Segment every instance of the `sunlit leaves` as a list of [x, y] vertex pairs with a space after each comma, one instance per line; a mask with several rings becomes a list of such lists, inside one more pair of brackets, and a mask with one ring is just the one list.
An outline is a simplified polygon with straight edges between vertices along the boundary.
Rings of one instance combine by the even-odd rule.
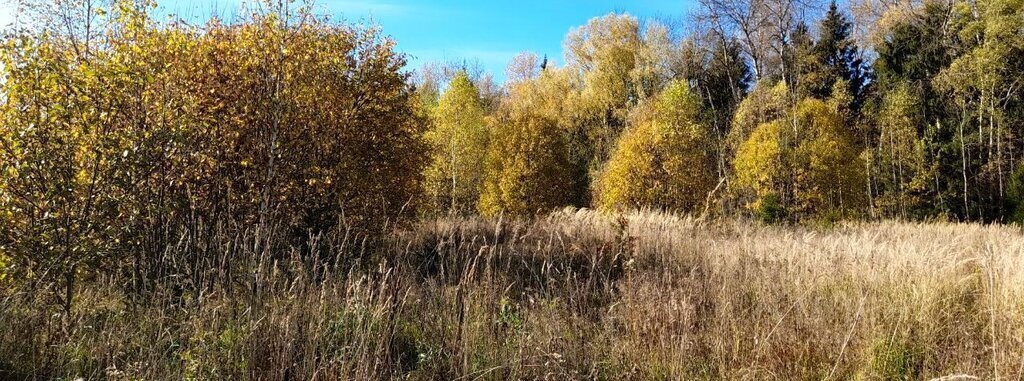
[[485, 123], [485, 114], [477, 88], [470, 80], [467, 73], [463, 71], [457, 74], [440, 97], [438, 105], [432, 112], [432, 124], [425, 137], [433, 146], [434, 152], [431, 163], [426, 172], [426, 186], [427, 196], [433, 208], [438, 211], [466, 212], [474, 210], [479, 199], [480, 189], [483, 179], [483, 162], [486, 154], [489, 136], [489, 132]]
[[[304, 9], [275, 8], [246, 15], [233, 25], [214, 20], [199, 28], [175, 21], [159, 25], [148, 17], [153, 3], [124, 1], [105, 11], [91, 10], [105, 23], [65, 25], [70, 32], [88, 28], [89, 33], [52, 33], [59, 28], [49, 26], [17, 33], [5, 39], [1, 56], [6, 76], [0, 113], [0, 247], [16, 263], [65, 273], [72, 283], [76, 268], [133, 258], [140, 269], [155, 265], [174, 227], [202, 220], [260, 223], [272, 221], [290, 234], [303, 235], [332, 228], [342, 219], [353, 229], [374, 229], [412, 214], [421, 198], [422, 172], [429, 150], [422, 138], [426, 121], [416, 110], [407, 75], [401, 71], [406, 61], [378, 31], [335, 24]], [[67, 23], [89, 23], [96, 18], [67, 19]]]
[[757, 126], [738, 149], [733, 163], [740, 192], [750, 192], [753, 196], [748, 207], [759, 213], [766, 207], [777, 207], [776, 202], [798, 217], [835, 217], [859, 213], [865, 205], [866, 191], [864, 187], [864, 165], [861, 157], [844, 128], [841, 115], [824, 101], [809, 98], [800, 102], [790, 114]]
[[527, 110], [516, 110], [496, 121], [493, 138], [484, 164], [486, 170], [479, 205], [480, 214], [492, 216], [502, 213], [513, 215], [529, 215], [546, 212], [561, 207], [572, 205], [576, 198], [575, 193], [579, 190], [574, 177], [574, 169], [569, 161], [565, 137], [555, 121], [541, 114]]
[[701, 106], [700, 99], [691, 93], [686, 83], [677, 81], [670, 84], [654, 101], [650, 106], [649, 116], [637, 116], [639, 122], [625, 132], [599, 180], [598, 191], [598, 203], [602, 208], [613, 209], [652, 207], [684, 212], [695, 212], [703, 205], [713, 185], [714, 160], [707, 127], [697, 119]]

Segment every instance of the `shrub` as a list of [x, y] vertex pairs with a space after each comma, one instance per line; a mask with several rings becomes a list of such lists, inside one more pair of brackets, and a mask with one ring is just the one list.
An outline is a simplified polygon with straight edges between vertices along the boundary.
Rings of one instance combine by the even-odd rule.
[[808, 98], [798, 104], [794, 112], [786, 117], [758, 126], [738, 149], [734, 162], [736, 184], [741, 191], [750, 194], [754, 200], [747, 205], [758, 214], [762, 213], [760, 209], [769, 204], [776, 205], [801, 217], [830, 217], [852, 215], [859, 212], [866, 200], [864, 165], [862, 159], [842, 127], [842, 119], [838, 112], [820, 100]]
[[762, 222], [770, 224], [779, 222], [783, 220], [787, 217], [787, 211], [780, 201], [778, 195], [771, 193], [758, 199], [753, 208], [756, 216]]
[[499, 121], [485, 163], [485, 177], [479, 207], [481, 214], [491, 216], [503, 212], [515, 215], [528, 215], [570, 205], [578, 198], [575, 194], [576, 185], [573, 180], [574, 168], [569, 161], [565, 138], [554, 120], [532, 113], [522, 114], [514, 113], [507, 120]]
[[203, 184], [211, 194], [223, 194], [230, 210], [240, 212], [245, 220], [254, 220], [253, 212], [273, 215], [300, 235], [332, 228], [341, 217], [348, 225], [372, 229], [403, 214], [407, 216], [421, 196], [422, 172], [427, 160], [427, 146], [421, 137], [426, 123], [416, 113], [412, 88], [402, 70], [406, 58], [393, 51], [393, 42], [380, 36], [378, 30], [365, 30], [308, 19], [302, 23], [285, 23], [284, 16], [272, 13], [235, 26], [211, 25], [201, 38], [194, 65], [204, 74], [192, 82], [197, 94], [208, 94], [209, 107], [198, 109], [199, 119], [212, 125], [213, 144], [208, 155], [214, 159], [213, 170]]
[[674, 82], [659, 95], [652, 107], [653, 116], [646, 120], [642, 120], [625, 133], [598, 181], [598, 205], [605, 209], [633, 208], [647, 206], [693, 213], [702, 205], [713, 185], [714, 163], [705, 126], [699, 122], [697, 117], [700, 110], [700, 100], [690, 92], [687, 84], [683, 82]]
[[857, 214], [866, 203], [865, 177], [863, 159], [848, 134], [844, 129], [843, 120], [839, 113], [824, 102], [816, 99], [806, 99], [797, 106], [795, 118], [798, 128], [796, 151], [791, 164], [795, 170], [793, 186], [798, 209], [808, 214], [827, 214], [850, 215]]
[[[67, 21], [67, 34], [55, 27], [21, 31], [5, 40], [0, 55], [6, 76], [0, 114], [0, 249], [29, 274], [61, 276], [61, 297], [68, 310], [78, 272], [102, 268], [131, 259], [137, 272], [160, 271], [162, 254], [181, 226], [201, 220], [276, 227], [294, 238], [331, 229], [342, 219], [349, 228], [372, 231], [410, 215], [420, 197], [428, 150], [422, 138], [426, 121], [417, 115], [408, 76], [401, 71], [406, 61], [378, 31], [335, 24], [302, 10], [292, 14], [279, 9], [253, 14], [232, 26], [213, 21], [201, 28], [152, 22], [145, 10], [121, 3], [110, 17], [93, 8], [66, 10], [109, 20], [95, 36], [103, 41], [82, 41], [75, 19]], [[91, 43], [88, 53], [78, 48]]]
[[740, 145], [733, 163], [736, 177], [736, 185], [753, 192], [754, 200], [750, 207], [754, 210], [759, 210], [764, 201], [770, 197], [773, 204], [781, 204], [780, 196], [785, 192], [786, 180], [789, 176], [786, 165], [787, 148], [781, 139], [785, 127], [781, 121], [774, 121], [760, 125], [754, 129], [746, 141]]

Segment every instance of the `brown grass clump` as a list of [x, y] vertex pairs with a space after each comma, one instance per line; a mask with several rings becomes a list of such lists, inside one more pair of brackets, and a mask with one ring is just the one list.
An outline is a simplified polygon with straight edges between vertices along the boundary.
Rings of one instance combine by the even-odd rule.
[[[0, 290], [0, 378], [219, 379], [653, 379], [829, 380], [1018, 379], [1024, 376], [1024, 240], [1018, 227], [969, 224], [884, 222], [848, 224], [824, 228], [763, 226], [736, 220], [710, 222], [656, 213], [615, 215], [569, 210], [530, 220], [449, 218], [422, 222], [377, 244], [341, 234], [314, 238], [301, 248], [283, 249], [252, 234], [217, 233], [201, 247], [183, 241], [168, 249], [168, 274], [140, 293], [127, 273], [115, 272], [83, 282], [71, 315], [37, 296], [29, 283]], [[191, 260], [201, 251], [208, 261]]]

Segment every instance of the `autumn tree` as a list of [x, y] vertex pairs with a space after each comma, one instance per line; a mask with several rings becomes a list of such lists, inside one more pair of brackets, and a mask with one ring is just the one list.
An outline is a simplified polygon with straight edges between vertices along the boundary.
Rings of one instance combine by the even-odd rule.
[[785, 204], [791, 174], [788, 165], [789, 148], [782, 139], [785, 135], [787, 127], [782, 120], [774, 120], [759, 125], [751, 131], [748, 138], [739, 146], [737, 154], [733, 162], [736, 186], [749, 193], [750, 200], [746, 206], [753, 211], [763, 220], [771, 222], [783, 218], [787, 212]]
[[[1021, 75], [1024, 71], [1024, 6], [1020, 1], [988, 0], [975, 3], [957, 2], [952, 11], [962, 27], [958, 35], [967, 47], [963, 55], [956, 58], [935, 78], [940, 88], [949, 92], [960, 111], [958, 126], [972, 126], [970, 134], [962, 129], [958, 131], [964, 153], [964, 175], [974, 179], [965, 180], [964, 196], [965, 212], [968, 216], [972, 214], [983, 219], [1000, 219], [1009, 212], [1004, 207], [1010, 175], [1018, 165], [1012, 152], [1024, 135], [1012, 126], [1024, 120], [1020, 115], [1022, 91]], [[978, 163], [968, 163], [966, 151], [972, 149]], [[968, 188], [969, 183], [978, 183], [973, 191]], [[972, 202], [978, 206], [971, 208]]]
[[921, 101], [908, 85], [904, 84], [896, 87], [883, 96], [881, 107], [875, 118], [879, 135], [876, 146], [872, 150], [872, 191], [875, 195], [873, 205], [883, 216], [906, 218], [927, 216], [927, 198], [932, 196], [935, 173], [931, 158], [927, 150], [928, 138], [922, 134], [924, 125], [921, 114]]
[[747, 140], [740, 145], [734, 160], [736, 185], [750, 194], [749, 207], [762, 218], [774, 220], [787, 215], [794, 218], [833, 218], [861, 214], [866, 206], [865, 166], [859, 152], [844, 129], [841, 114], [825, 101], [809, 98], [800, 102], [790, 114], [760, 125], [754, 129]]
[[[965, 211], [964, 190], [968, 185], [965, 181], [967, 171], [963, 165], [967, 146], [959, 140], [956, 106], [952, 99], [936, 85], [935, 76], [955, 58], [959, 43], [954, 22], [950, 18], [951, 14], [946, 4], [930, 2], [918, 9], [910, 10], [899, 8], [885, 10], [873, 33], [877, 42], [874, 46], [878, 55], [872, 65], [876, 79], [867, 102], [870, 114], [878, 116], [884, 102], [884, 95], [904, 87], [917, 102], [917, 136], [926, 137], [921, 143], [929, 158], [928, 166], [934, 170], [934, 193], [929, 196], [930, 206], [920, 210], [908, 210], [908, 214], [955, 217]], [[876, 167], [871, 174], [871, 182], [879, 192], [884, 189], [885, 183], [875, 176], [885, 169]], [[881, 146], [881, 131], [877, 129], [869, 134], [869, 145]]]
[[560, 207], [573, 205], [578, 198], [575, 194], [580, 190], [574, 180], [574, 168], [569, 160], [565, 136], [555, 121], [539, 113], [520, 110], [499, 117], [495, 122], [494, 135], [484, 163], [485, 175], [478, 209], [484, 216], [494, 216], [501, 213], [516, 215], [529, 215], [545, 212]]
[[769, 81], [761, 81], [756, 84], [752, 90], [738, 105], [732, 119], [732, 125], [727, 138], [727, 146], [729, 157], [734, 156], [738, 147], [746, 141], [759, 125], [782, 118], [790, 112], [792, 101], [792, 97], [790, 93], [790, 87], [780, 81], [774, 84]]
[[[167, 150], [183, 135], [175, 123], [154, 124], [149, 122], [170, 115], [175, 104], [152, 93], [163, 86], [165, 96], [173, 94], [166, 68], [190, 46], [184, 34], [157, 30], [147, 14], [151, 3], [114, 2], [107, 4], [85, 2], [41, 4], [37, 11], [61, 17], [40, 16], [39, 23], [9, 35], [0, 53], [5, 71], [0, 109], [0, 222], [0, 248], [30, 280], [58, 286], [52, 289], [54, 297], [69, 313], [80, 274], [119, 262], [126, 253], [142, 253], [143, 231], [154, 227], [153, 216], [167, 217], [166, 210], [153, 210], [164, 200], [142, 196], [155, 194], [145, 181], [156, 175], [157, 162], [169, 166], [181, 160], [168, 160]], [[172, 186], [159, 186], [162, 191]]]
[[610, 14], [603, 17], [591, 19], [586, 25], [572, 30], [567, 36], [564, 43], [567, 64], [580, 72], [584, 80], [583, 99], [587, 107], [598, 111], [607, 124], [617, 127], [625, 117], [629, 106], [633, 105], [640, 96], [630, 74], [639, 66], [640, 50], [642, 43], [641, 26], [637, 19], [629, 15]]
[[200, 37], [201, 43], [193, 55], [196, 71], [204, 74], [191, 81], [194, 93], [205, 94], [199, 116], [210, 125], [215, 144], [210, 147], [213, 164], [203, 188], [209, 195], [222, 198], [221, 209], [234, 219], [280, 222], [299, 237], [341, 224], [373, 229], [414, 210], [422, 190], [422, 170], [429, 149], [422, 139], [425, 123], [416, 110], [414, 92], [404, 71], [405, 57], [393, 50], [394, 42], [380, 35], [379, 31], [335, 24], [300, 9], [292, 12], [283, 9], [265, 14], [257, 13], [238, 25], [210, 24]]
[[426, 172], [426, 186], [427, 196], [434, 210], [462, 213], [474, 210], [478, 202], [483, 178], [483, 169], [481, 165], [486, 155], [489, 135], [485, 120], [486, 115], [482, 106], [479, 93], [466, 72], [460, 72], [452, 80], [440, 98], [438, 105], [432, 114], [432, 126], [426, 135], [427, 140], [435, 147], [431, 163]]
[[215, 19], [202, 28], [175, 23], [160, 26], [149, 18], [150, 3], [118, 2], [108, 10], [89, 3], [64, 14], [86, 15], [81, 19], [61, 19], [69, 34], [55, 34], [52, 27], [25, 30], [5, 40], [1, 55], [5, 72], [0, 133], [0, 250], [35, 276], [60, 279], [59, 299], [69, 310], [77, 274], [130, 262], [138, 278], [158, 277], [170, 265], [163, 254], [169, 236], [221, 222], [278, 231], [290, 238], [307, 237], [342, 224], [363, 233], [409, 216], [420, 196], [428, 146], [421, 140], [426, 122], [417, 115], [408, 76], [401, 71], [406, 61], [378, 31], [334, 24], [303, 9], [271, 8], [226, 26]]
[[[66, 289], [53, 291], [68, 313], [79, 265], [92, 263], [108, 250], [112, 232], [103, 227], [103, 221], [110, 217], [110, 181], [100, 175], [107, 170], [104, 158], [111, 156], [110, 147], [101, 144], [103, 119], [111, 117], [98, 110], [94, 99], [103, 93], [94, 79], [99, 65], [69, 65], [68, 61], [77, 58], [60, 49], [60, 44], [50, 38], [35, 39], [26, 36], [7, 40], [2, 58], [5, 69], [3, 120], [0, 132], [0, 145], [3, 149], [0, 157], [2, 224], [2, 251], [25, 269], [54, 268]], [[80, 94], [72, 98], [69, 93]]]
[[492, 122], [492, 138], [485, 162], [485, 177], [478, 209], [482, 215], [493, 216], [502, 213], [514, 215], [531, 215], [566, 206], [585, 206], [588, 189], [584, 164], [573, 160], [572, 149], [569, 143], [572, 129], [568, 119], [565, 96], [571, 89], [567, 70], [555, 68], [537, 60], [536, 54], [523, 53], [509, 64], [508, 72], [513, 76], [507, 85], [508, 93]]
[[804, 99], [796, 109], [796, 122], [798, 126], [796, 140], [795, 162], [791, 164], [795, 169], [794, 190], [799, 212], [807, 214], [826, 214], [830, 217], [854, 216], [863, 213], [866, 204], [865, 167], [861, 153], [849, 133], [845, 128], [844, 119], [834, 106], [815, 99]]
[[692, 94], [686, 82], [677, 81], [670, 84], [650, 105], [650, 115], [637, 115], [638, 122], [625, 132], [599, 180], [597, 205], [606, 209], [650, 207], [685, 212], [695, 212], [701, 210], [715, 182], [714, 152], [709, 147], [708, 127], [700, 122], [701, 100]]
[[613, 14], [591, 19], [587, 24], [571, 31], [565, 38], [564, 46], [568, 70], [574, 75], [575, 91], [569, 95], [578, 135], [586, 140], [583, 145], [590, 147], [589, 161], [592, 169], [597, 168], [608, 156], [619, 134], [625, 127], [631, 108], [659, 91], [669, 78], [665, 69], [675, 50], [666, 27], [657, 23], [644, 24], [630, 14]]

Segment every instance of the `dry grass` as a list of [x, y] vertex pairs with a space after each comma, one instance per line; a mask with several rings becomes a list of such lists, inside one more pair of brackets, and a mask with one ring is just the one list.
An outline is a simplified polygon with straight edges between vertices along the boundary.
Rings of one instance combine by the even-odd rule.
[[[77, 377], [123, 379], [595, 379], [866, 380], [981, 379], [1021, 380], [1024, 375], [1024, 239], [1019, 228], [970, 224], [881, 222], [823, 227], [767, 227], [740, 221], [705, 222], [655, 213], [608, 216], [588, 211], [568, 211], [529, 221], [487, 221], [476, 218], [432, 220], [393, 235], [385, 245], [374, 246], [341, 234], [316, 241], [313, 250], [285, 249], [244, 233], [211, 237], [202, 246], [184, 240], [169, 251], [177, 264], [142, 294], [125, 286], [127, 275], [115, 272], [94, 278], [81, 288], [73, 316], [64, 316], [23, 286], [0, 292], [0, 378]], [[197, 266], [199, 252], [210, 265]]]

